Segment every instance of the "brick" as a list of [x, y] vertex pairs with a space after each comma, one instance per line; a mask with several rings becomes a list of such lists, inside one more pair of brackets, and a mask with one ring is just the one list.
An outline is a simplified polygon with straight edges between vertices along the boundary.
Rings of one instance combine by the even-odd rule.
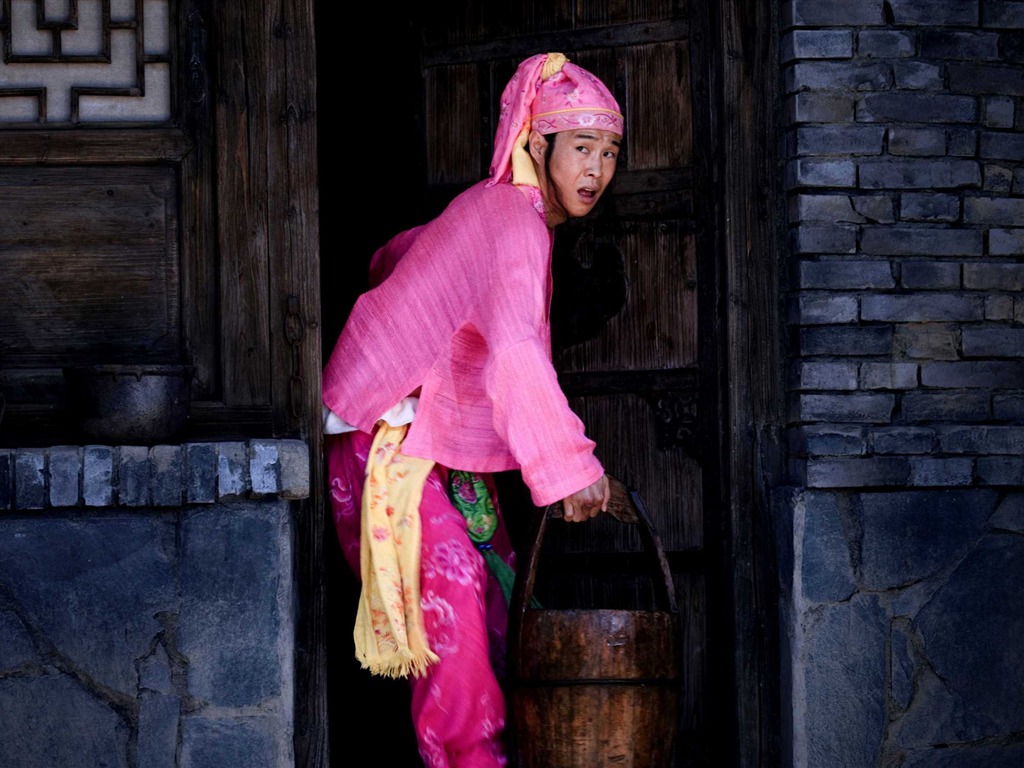
[[889, 0], [893, 22], [897, 25], [952, 26], [954, 25], [977, 26], [979, 19], [978, 4], [961, 2], [935, 2], [935, 0]]
[[249, 472], [251, 480], [251, 489], [254, 496], [276, 495], [280, 489], [280, 461], [277, 446], [274, 441], [256, 440], [250, 442], [248, 449], [249, 459]]
[[1015, 110], [1015, 101], [1011, 98], [998, 96], [985, 98], [982, 103], [982, 124], [987, 127], [1009, 129], [1013, 129]]
[[15, 507], [20, 510], [39, 509], [45, 508], [47, 499], [46, 488], [46, 472], [47, 456], [44, 450], [31, 448], [17, 449], [15, 455], [14, 493]]
[[900, 126], [888, 129], [888, 149], [890, 154], [901, 156], [941, 156], [946, 154], [946, 135], [943, 129], [915, 128]]
[[1024, 290], [1024, 264], [1012, 263], [964, 263], [963, 272], [964, 288], [979, 290], [995, 290], [1018, 291]]
[[937, 443], [934, 429], [919, 427], [888, 427], [870, 431], [870, 437], [871, 447], [874, 453], [883, 455], [896, 454], [924, 454], [934, 452]]
[[893, 196], [886, 194], [874, 194], [870, 195], [854, 195], [849, 198], [856, 212], [864, 217], [867, 223], [892, 223], [896, 220]]
[[848, 289], [880, 289], [896, 287], [890, 263], [886, 261], [832, 261], [804, 261], [799, 263], [799, 283], [802, 288], [815, 288], [839, 290]]
[[183, 490], [184, 462], [184, 453], [181, 445], [157, 445], [150, 448], [149, 459], [151, 468], [150, 485], [152, 503], [156, 506], [180, 506], [182, 502]]
[[958, 454], [1024, 455], [1024, 427], [983, 425], [963, 426], [940, 427], [938, 434], [940, 449], [943, 453]]
[[149, 476], [150, 472], [149, 457], [149, 449], [144, 446], [119, 446], [118, 451], [118, 479], [117, 488], [119, 505], [132, 507], [147, 506], [150, 502]]
[[910, 57], [916, 53], [917, 44], [916, 33], [905, 31], [875, 30], [866, 30], [859, 33], [857, 51], [859, 56], [871, 58], [889, 58]]
[[986, 159], [998, 159], [1014, 161], [1020, 161], [1024, 156], [1024, 134], [987, 131], [983, 131], [980, 136], [979, 143], [979, 155]]
[[807, 328], [801, 330], [799, 334], [799, 351], [802, 356], [824, 355], [845, 356], [890, 355], [893, 347], [893, 329], [888, 326], [849, 327], [835, 326], [833, 327]]
[[858, 318], [858, 301], [856, 297], [851, 296], [828, 294], [804, 294], [799, 297], [797, 323], [801, 325], [812, 325], [856, 322]]
[[780, 44], [781, 61], [785, 63], [797, 59], [835, 59], [850, 58], [853, 54], [853, 32], [847, 29], [821, 30], [794, 29], [784, 34]]
[[854, 187], [857, 179], [857, 163], [852, 160], [831, 160], [803, 158], [788, 161], [786, 168], [786, 183], [789, 188], [804, 186], [815, 187]]
[[[968, 328], [963, 328], [962, 344], [964, 357], [1024, 357], [1024, 329], [1008, 327], [996, 328]], [[1024, 380], [1020, 385], [1024, 389]]]
[[854, 196], [838, 194], [798, 194], [790, 202], [790, 218], [794, 221], [822, 221], [860, 223], [890, 223], [895, 221], [894, 204], [893, 196], [887, 194], [859, 195]]
[[985, 485], [1005, 485], [1017, 487], [1024, 486], [1024, 459], [1005, 457], [978, 457], [977, 462], [977, 469], [978, 481]]
[[885, 23], [882, 0], [861, 0], [855, 4], [845, 0], [790, 0], [783, 5], [781, 17], [783, 28], [795, 26], [869, 26], [880, 26]]
[[864, 296], [861, 300], [861, 319], [869, 321], [914, 322], [926, 322], [982, 320], [984, 305], [981, 297], [962, 296], [942, 294], [938, 295], [917, 294], [913, 295], [876, 295]]
[[974, 161], [953, 159], [896, 159], [888, 158], [882, 159], [866, 158], [859, 161], [859, 186], [866, 189], [903, 188], [928, 188], [933, 189], [981, 186], [981, 172], [978, 164]]
[[867, 390], [881, 389], [894, 390], [901, 390], [912, 389], [918, 387], [917, 365], [912, 363], [886, 363], [864, 362], [861, 367], [860, 374], [861, 388]]
[[991, 32], [958, 32], [930, 29], [921, 31], [920, 40], [920, 54], [922, 58], [952, 60], [961, 59], [974, 61], [988, 59], [998, 59], [999, 55], [998, 47], [999, 35]]
[[955, 360], [959, 358], [960, 338], [960, 329], [958, 325], [934, 323], [916, 323], [896, 325], [894, 336], [894, 351], [898, 357], [913, 359], [942, 360]]
[[790, 93], [804, 89], [830, 91], [870, 91], [890, 88], [893, 83], [893, 76], [891, 67], [888, 63], [875, 61], [860, 62], [854, 61], [810, 61], [793, 64], [784, 70], [785, 93]]
[[1024, 68], [982, 64], [951, 63], [947, 65], [949, 88], [952, 93], [989, 94], [1004, 96], [1012, 95], [1017, 96], [1024, 95]]
[[960, 127], [951, 127], [948, 131], [948, 141], [947, 152], [950, 156], [959, 157], [973, 157], [977, 154], [978, 138], [978, 134], [976, 130], [972, 128]]
[[309, 497], [311, 473], [309, 452], [309, 448], [306, 442], [301, 440], [278, 440], [281, 468], [282, 488], [281, 497], [288, 499], [301, 499]]
[[807, 459], [806, 481], [807, 487], [818, 488], [899, 486], [907, 484], [910, 476], [910, 467], [908, 459], [901, 457], [876, 457], [872, 458], [851, 458]]
[[929, 422], [933, 421], [970, 422], [985, 421], [991, 418], [989, 393], [973, 391], [944, 391], [940, 392], [908, 392], [902, 396], [901, 418], [907, 422]]
[[851, 225], [837, 224], [803, 224], [791, 231], [791, 245], [795, 253], [802, 254], [851, 254], [856, 252], [857, 228]]
[[216, 443], [217, 456], [218, 500], [228, 501], [246, 498], [251, 489], [246, 444], [239, 442]]
[[849, 94], [814, 92], [809, 92], [794, 93], [787, 101], [787, 119], [789, 123], [824, 122], [831, 123], [852, 122], [854, 118], [854, 97]]
[[952, 194], [932, 193], [925, 193], [905, 193], [901, 194], [900, 219], [904, 221], [943, 222], [956, 222], [960, 217], [960, 197]]
[[58, 446], [49, 449], [49, 503], [51, 507], [66, 507], [77, 506], [80, 502], [80, 492], [82, 468], [82, 450], [76, 446]]
[[0, 448], [0, 511], [4, 511], [12, 509], [14, 505], [14, 476], [15, 472], [14, 465], [15, 463], [13, 450]]
[[902, 264], [900, 274], [900, 282], [903, 287], [913, 289], [959, 289], [960, 283], [961, 264], [954, 262], [908, 262]]
[[1014, 297], [1007, 295], [985, 296], [985, 319], [997, 321], [1012, 321], [1014, 317]]
[[863, 227], [860, 246], [862, 253], [874, 255], [909, 256], [925, 255], [930, 256], [980, 256], [983, 252], [983, 233], [979, 230], [942, 228], [936, 227], [915, 227], [884, 226], [880, 227]]
[[1024, 386], [1024, 362], [1012, 361], [970, 361], [966, 362], [941, 362], [921, 364], [921, 385], [929, 387], [958, 388], [985, 388], [1018, 389]]
[[[794, 151], [795, 155], [881, 155], [886, 128], [881, 126], [837, 125], [801, 127], [797, 129]], [[944, 134], [942, 140], [942, 153], [945, 153]]]
[[212, 503], [216, 500], [217, 490], [217, 456], [214, 443], [191, 443], [185, 445], [185, 494], [186, 502], [190, 504], [207, 504]]
[[910, 484], [916, 486], [940, 487], [972, 485], [973, 480], [973, 460], [965, 458], [933, 458], [915, 457], [910, 459]]
[[1010, 394], [996, 394], [993, 398], [993, 414], [996, 419], [1005, 420], [1010, 420], [1018, 422], [1024, 422], [1024, 393], [1014, 393]]
[[797, 443], [794, 447], [796, 456], [862, 456], [866, 451], [866, 440], [864, 434], [864, 428], [858, 425], [841, 425], [829, 424], [823, 425], [800, 426], [793, 430], [797, 437]]
[[1019, 195], [1024, 194], [1024, 167], [1019, 167], [1014, 169], [1014, 174], [1013, 193]]
[[896, 87], [902, 90], [937, 90], [944, 87], [944, 79], [940, 65], [918, 61], [896, 61], [893, 66], [893, 70]]
[[964, 222], [972, 224], [1018, 224], [1024, 221], [1024, 199], [996, 197], [969, 197], [964, 199]]
[[977, 100], [971, 96], [933, 93], [903, 92], [866, 93], [859, 99], [856, 109], [856, 117], [859, 122], [890, 122], [894, 121], [912, 123], [974, 123], [978, 116]]
[[1015, 31], [1000, 34], [1000, 46], [1001, 56], [1004, 61], [1015, 62], [1019, 63], [1024, 61], [1024, 37]]
[[859, 423], [885, 423], [890, 422], [896, 398], [890, 394], [874, 394], [858, 393], [856, 394], [805, 394], [799, 396], [799, 421], [831, 421]]
[[795, 365], [796, 374], [793, 388], [800, 390], [857, 390], [858, 368], [857, 363], [845, 362], [809, 362], [803, 361]]
[[985, 164], [983, 170], [983, 183], [982, 187], [986, 192], [997, 193], [1009, 193], [1012, 187], [1013, 173], [1013, 169], [1002, 165], [992, 164]]
[[87, 507], [101, 507], [112, 506], [114, 501], [114, 449], [108, 446], [85, 446], [83, 454], [83, 501]]
[[1024, 28], [1024, 4], [1010, 0], [987, 0], [983, 3], [982, 18], [982, 26], [990, 28], [1008, 28], [1017, 29]]

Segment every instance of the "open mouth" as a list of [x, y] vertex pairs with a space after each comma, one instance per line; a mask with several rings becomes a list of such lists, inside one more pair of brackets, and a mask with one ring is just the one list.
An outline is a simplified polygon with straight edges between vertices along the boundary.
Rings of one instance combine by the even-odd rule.
[[598, 192], [596, 189], [586, 188], [579, 188], [578, 193], [579, 197], [585, 201], [590, 202], [594, 202], [598, 196]]

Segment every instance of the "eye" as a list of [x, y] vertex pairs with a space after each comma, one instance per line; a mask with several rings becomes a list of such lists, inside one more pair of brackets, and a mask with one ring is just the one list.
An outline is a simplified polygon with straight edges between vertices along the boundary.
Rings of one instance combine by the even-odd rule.
[[580, 145], [576, 147], [577, 151], [584, 153], [589, 153], [589, 149], [586, 145]]

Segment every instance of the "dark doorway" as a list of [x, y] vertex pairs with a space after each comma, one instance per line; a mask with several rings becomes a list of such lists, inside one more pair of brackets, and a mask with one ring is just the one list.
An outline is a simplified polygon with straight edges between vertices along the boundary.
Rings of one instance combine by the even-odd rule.
[[[562, 51], [609, 83], [627, 113], [626, 142], [605, 214], [556, 236], [554, 271], [564, 244], [572, 269], [606, 263], [623, 276], [627, 294], [620, 311], [551, 329], [568, 346], [555, 350], [555, 365], [572, 406], [583, 419], [608, 471], [640, 487], [665, 546], [679, 595], [684, 632], [684, 699], [677, 740], [676, 768], [763, 764], [761, 738], [770, 737], [772, 701], [759, 665], [774, 652], [762, 633], [768, 603], [753, 605], [743, 590], [759, 586], [749, 564], [769, 561], [751, 552], [766, 542], [745, 533], [757, 511], [759, 482], [745, 432], [735, 447], [732, 429], [768, 418], [747, 402], [729, 402], [730, 386], [764, 378], [778, 369], [771, 354], [748, 349], [747, 325], [763, 326], [773, 339], [774, 293], [748, 303], [764, 310], [752, 323], [744, 303], [725, 302], [727, 270], [745, 270], [751, 241], [769, 260], [768, 231], [747, 241], [733, 214], [761, 210], [747, 199], [759, 189], [746, 176], [770, 155], [738, 139], [722, 152], [722, 126], [747, 127], [762, 116], [762, 90], [743, 56], [770, 56], [761, 47], [734, 55], [720, 46], [723, 39], [760, 42], [773, 27], [738, 3], [570, 4], [494, 3], [484, 0], [432, 3], [420, 19], [381, 4], [368, 8], [357, 29], [334, 18], [338, 8], [319, 0], [318, 47], [321, 257], [324, 358], [328, 356], [355, 297], [365, 288], [367, 265], [375, 249], [400, 230], [423, 222], [487, 170], [500, 90], [520, 60], [539, 51]], [[419, 767], [409, 718], [406, 684], [368, 677], [353, 659], [351, 632], [358, 586], [342, 560], [328, 514], [324, 553], [328, 620], [328, 694], [333, 762], [344, 765], [355, 743], [372, 743], [389, 765]], [[355, 60], [336, 54], [332, 31], [358, 35], [372, 54]], [[629, 561], [631, 540], [614, 540], [606, 562], [618, 567]], [[597, 525], [569, 544], [585, 554], [603, 533]], [[747, 102], [722, 97], [740, 84], [758, 95]], [[552, 321], [560, 316], [556, 281]], [[739, 181], [720, 182], [723, 167]], [[745, 503], [733, 505], [740, 488]]]
[[[423, 186], [422, 153], [416, 123], [419, 69], [412, 22], [386, 3], [371, 3], [360, 9], [358, 30], [348, 24], [336, 3], [320, 0], [316, 4], [318, 67], [318, 134], [320, 182], [322, 341], [325, 362], [356, 297], [366, 288], [368, 263], [374, 251], [392, 235], [415, 223]], [[329, 506], [325, 516], [324, 555], [329, 736], [332, 765], [345, 766], [368, 748], [382, 765], [411, 768], [421, 765], [409, 716], [408, 683], [370, 676], [355, 659], [352, 632], [359, 586], [341, 554]], [[373, 55], [354, 55], [350, 49], [352, 36], [358, 34], [360, 50], [373, 50]]]

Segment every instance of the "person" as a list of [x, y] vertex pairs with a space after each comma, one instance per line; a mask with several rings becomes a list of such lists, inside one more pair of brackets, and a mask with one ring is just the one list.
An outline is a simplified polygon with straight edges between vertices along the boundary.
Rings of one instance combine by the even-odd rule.
[[428, 768], [491, 768], [508, 764], [504, 743], [505, 709], [501, 680], [510, 578], [516, 557], [502, 519], [493, 473], [518, 469], [538, 508], [562, 500], [565, 520], [580, 523], [607, 509], [610, 483], [591, 440], [560, 389], [552, 362], [549, 318], [551, 261], [554, 227], [592, 212], [615, 175], [624, 125], [621, 109], [605, 83], [558, 52], [532, 56], [521, 63], [503, 91], [489, 176], [461, 192], [435, 219], [396, 235], [372, 256], [369, 289], [358, 298], [325, 365], [323, 376], [325, 451], [333, 519], [344, 556], [361, 583], [354, 633], [357, 658], [370, 673], [410, 679], [413, 724], [419, 753]]

